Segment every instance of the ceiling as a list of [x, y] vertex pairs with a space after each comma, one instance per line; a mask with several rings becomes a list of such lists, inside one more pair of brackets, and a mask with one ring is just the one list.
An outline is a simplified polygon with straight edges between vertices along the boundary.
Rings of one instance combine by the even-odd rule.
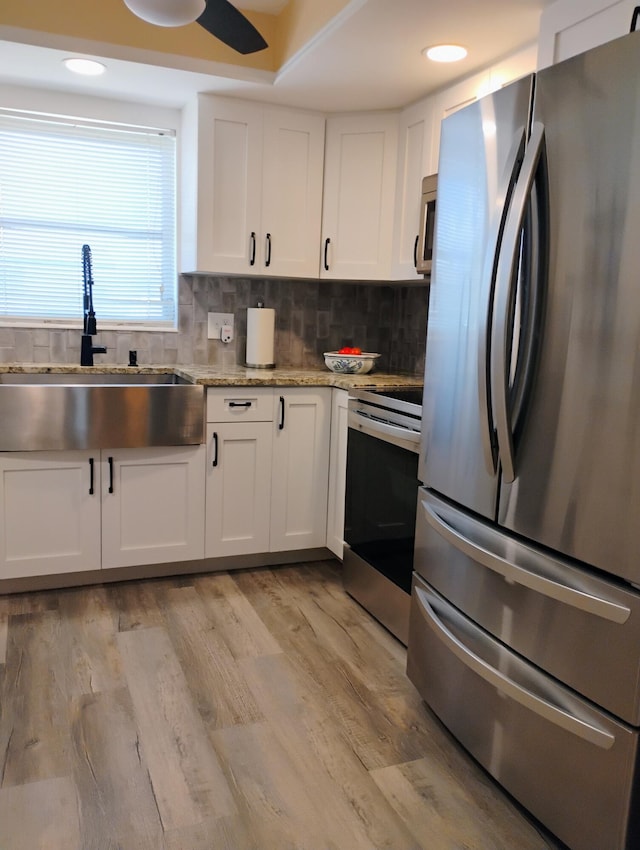
[[[269, 102], [329, 111], [358, 111], [402, 107], [479, 70], [537, 40], [541, 10], [552, 0], [359, 0], [353, 0], [276, 72], [153, 53], [144, 49], [122, 48], [58, 35], [45, 35], [0, 24], [0, 83], [59, 90], [180, 107], [197, 92], [217, 92]], [[441, 42], [463, 43], [470, 51], [466, 59], [454, 65], [434, 65], [421, 56], [422, 47]], [[80, 78], [70, 74], [60, 62], [74, 51], [79, 55], [95, 55], [107, 65], [107, 73], [98, 78]], [[240, 7], [277, 15], [287, 0], [239, 0]]]

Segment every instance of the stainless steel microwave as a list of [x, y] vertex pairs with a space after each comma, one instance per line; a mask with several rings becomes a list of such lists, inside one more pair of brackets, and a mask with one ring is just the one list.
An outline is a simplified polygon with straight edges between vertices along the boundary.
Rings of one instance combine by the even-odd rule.
[[415, 266], [418, 273], [430, 275], [432, 266], [435, 226], [437, 183], [437, 174], [424, 177], [422, 181], [422, 195], [420, 219], [420, 229], [416, 246]]

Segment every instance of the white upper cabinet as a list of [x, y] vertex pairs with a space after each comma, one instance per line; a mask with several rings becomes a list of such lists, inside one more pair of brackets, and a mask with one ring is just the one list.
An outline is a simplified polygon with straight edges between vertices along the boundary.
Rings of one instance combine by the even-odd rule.
[[629, 33], [633, 12], [638, 0], [558, 0], [543, 11], [541, 17], [538, 59], [538, 68], [546, 67]]
[[318, 277], [322, 206], [325, 119], [318, 115], [282, 109], [270, 109], [264, 111], [264, 127], [262, 201], [262, 244], [258, 250], [263, 269], [268, 274], [286, 277]]
[[314, 113], [268, 106], [209, 95], [200, 95], [196, 103], [189, 104], [184, 110], [182, 146], [182, 240], [181, 269], [184, 273], [195, 272], [313, 277], [318, 275], [324, 145], [324, 118]]
[[420, 223], [421, 193], [421, 183], [423, 177], [433, 173], [437, 170], [437, 164], [432, 162], [432, 154], [435, 117], [435, 107], [432, 99], [422, 101], [404, 110], [400, 117], [398, 155], [392, 262], [392, 280], [424, 280], [423, 276], [416, 271], [416, 254]]
[[391, 276], [391, 259], [397, 155], [398, 113], [372, 113], [346, 116], [335, 116], [327, 119], [322, 230], [322, 250], [320, 273], [321, 278], [368, 280], [389, 280]]

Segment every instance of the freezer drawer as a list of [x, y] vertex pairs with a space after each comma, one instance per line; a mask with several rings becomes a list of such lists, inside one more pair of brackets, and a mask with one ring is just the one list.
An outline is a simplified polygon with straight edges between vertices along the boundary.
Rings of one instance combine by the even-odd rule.
[[639, 683], [640, 671], [640, 594], [619, 582], [609, 581], [594, 573], [528, 544], [452, 506], [423, 488], [419, 490], [418, 500], [414, 568], [434, 588], [475, 622], [532, 662], [591, 700], [634, 726], [640, 725]]
[[409, 637], [407, 673], [424, 699], [449, 730], [498, 782], [573, 850], [631, 850], [640, 838], [637, 801], [634, 789], [639, 732], [605, 714], [504, 647], [461, 614], [418, 577], [414, 576]]

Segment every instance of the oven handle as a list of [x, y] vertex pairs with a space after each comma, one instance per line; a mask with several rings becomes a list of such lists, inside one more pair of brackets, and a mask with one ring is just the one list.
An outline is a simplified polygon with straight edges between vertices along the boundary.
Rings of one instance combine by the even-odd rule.
[[416, 453], [419, 453], [420, 433], [400, 426], [392, 425], [374, 418], [359, 410], [350, 410], [348, 416], [348, 425], [379, 439], [405, 447]]

